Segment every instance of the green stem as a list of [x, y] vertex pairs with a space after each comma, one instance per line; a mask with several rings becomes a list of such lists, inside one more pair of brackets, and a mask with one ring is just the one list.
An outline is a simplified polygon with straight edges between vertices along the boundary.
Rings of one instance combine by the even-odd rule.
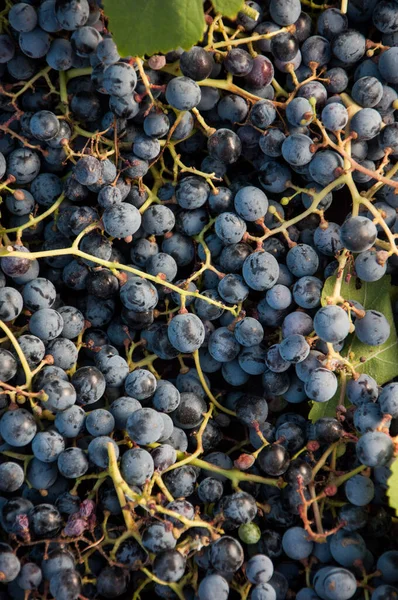
[[11, 256], [22, 258], [27, 258], [31, 260], [48, 257], [74, 255], [73, 256], [88, 260], [112, 270], [118, 270], [130, 272], [137, 276], [151, 281], [178, 293], [183, 296], [191, 296], [202, 300], [208, 303], [228, 311], [237, 316], [236, 312], [237, 306], [230, 307], [196, 292], [185, 290], [156, 276], [151, 275], [130, 266], [104, 260], [79, 250], [74, 244], [69, 248], [52, 250], [46, 251], [32, 252], [28, 254], [16, 251], [12, 252], [0, 252], [0, 257]]
[[360, 466], [354, 469], [349, 472], [342, 475], [334, 479], [329, 483], [334, 486], [338, 487], [354, 476], [360, 473], [366, 469], [366, 465], [360, 465]]
[[59, 78], [60, 98], [62, 105], [63, 103], [65, 113], [69, 112], [68, 111], [68, 103], [67, 86], [67, 82], [66, 75], [65, 71], [60, 71], [59, 74]]
[[[237, 487], [240, 481], [248, 481], [255, 482], [276, 487], [281, 487], [279, 480], [270, 478], [266, 478], [261, 476], [250, 473], [246, 473], [234, 468], [235, 469], [224, 469], [206, 461], [195, 457], [190, 463], [201, 468], [221, 475], [231, 480], [233, 486]], [[185, 455], [182, 453], [178, 453], [178, 457]]]
[[[32, 373], [28, 363], [24, 354], [16, 338], [13, 333], [9, 328], [4, 322], [0, 320], [0, 327], [8, 337], [12, 344], [20, 360], [25, 375], [26, 381], [26, 387], [30, 388], [32, 380]], [[26, 253], [20, 253], [22, 254], [26, 257]]]
[[43, 220], [49, 216], [57, 210], [62, 203], [65, 197], [62, 193], [61, 195], [48, 210], [34, 218], [31, 219], [26, 223], [18, 227], [7, 229], [0, 229], [0, 235], [6, 233], [22, 232], [24, 230], [35, 225]]
[[87, 67], [83, 68], [79, 68], [71, 69], [65, 72], [67, 82], [74, 78], [92, 74], [92, 67]]
[[236, 416], [235, 412], [221, 405], [214, 396], [209, 388], [205, 379], [201, 368], [199, 356], [199, 351], [197, 350], [193, 352], [193, 356], [200, 381], [200, 382], [211, 402], [221, 411], [232, 416]]

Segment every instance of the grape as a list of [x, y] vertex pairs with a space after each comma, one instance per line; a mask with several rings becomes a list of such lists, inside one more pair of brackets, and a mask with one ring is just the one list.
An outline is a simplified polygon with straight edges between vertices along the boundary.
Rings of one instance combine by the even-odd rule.
[[29, 328], [32, 334], [47, 342], [56, 338], [61, 334], [64, 324], [62, 316], [56, 311], [50, 308], [43, 308], [36, 311], [31, 317], [29, 324]]
[[56, 0], [55, 6], [56, 8], [56, 17], [63, 29], [70, 31], [74, 31], [85, 24], [89, 16], [89, 5], [87, 0]]
[[121, 463], [121, 470], [123, 477], [128, 484], [142, 486], [145, 482], [151, 478], [154, 471], [154, 462], [152, 456], [146, 450], [139, 448], [135, 448], [130, 450], [129, 450], [123, 455]]
[[144, 369], [137, 369], [128, 375], [125, 381], [125, 388], [126, 392], [129, 396], [137, 398], [139, 400], [144, 400], [149, 397], [152, 396], [156, 389], [157, 384], [156, 379], [152, 373]]
[[305, 390], [308, 397], [317, 402], [326, 402], [332, 398], [337, 390], [338, 382], [334, 373], [325, 368], [320, 367], [313, 370], [309, 376], [305, 384]]
[[[150, 112], [145, 118], [143, 124], [144, 131], [146, 135], [151, 136], [157, 138], [161, 138], [165, 136], [168, 132], [170, 127], [169, 121], [167, 117], [164, 113]], [[203, 97], [203, 90], [202, 95]]]
[[209, 195], [210, 189], [206, 182], [195, 176], [187, 176], [176, 188], [176, 198], [178, 203], [182, 208], [189, 209], [199, 208], [205, 203]]
[[272, 444], [264, 448], [259, 455], [258, 460], [260, 468], [267, 474], [273, 476], [280, 476], [289, 468], [289, 459], [287, 451], [282, 445]]
[[175, 550], [170, 550], [160, 554], [158, 554], [154, 560], [153, 567], [154, 574], [163, 581], [172, 582], [178, 582], [184, 574], [186, 565], [186, 558], [182, 556], [182, 554]]
[[62, 436], [55, 431], [41, 431], [36, 434], [32, 441], [32, 451], [35, 457], [43, 462], [54, 462], [65, 448], [65, 444]]
[[261, 343], [264, 333], [262, 325], [257, 320], [250, 317], [246, 317], [237, 323], [234, 330], [234, 334], [236, 339], [240, 345], [247, 347]]
[[172, 414], [173, 421], [176, 426], [182, 429], [191, 429], [200, 425], [203, 419], [203, 413], [205, 413], [207, 409], [206, 404], [202, 398], [193, 393], [187, 392], [183, 392], [180, 396], [180, 402], [178, 406]]
[[391, 415], [394, 419], [398, 414], [398, 386], [394, 383], [390, 383], [385, 386], [381, 391], [378, 401], [382, 412]]
[[330, 93], [337, 94], [343, 92], [347, 88], [348, 84], [348, 77], [346, 73], [343, 68], [339, 67], [334, 67], [326, 71], [325, 76], [329, 81], [325, 84], [327, 89]]
[[339, 9], [335, 8], [330, 8], [323, 11], [318, 18], [317, 23], [319, 33], [323, 36], [330, 40], [331, 40], [337, 35], [348, 28], [348, 21], [346, 15], [342, 13]]
[[85, 454], [80, 448], [68, 448], [59, 455], [57, 464], [60, 473], [68, 479], [74, 479], [77, 477], [82, 477], [86, 472], [88, 468], [88, 461]]
[[36, 153], [28, 148], [18, 148], [9, 155], [7, 163], [7, 171], [8, 175], [13, 175], [16, 179], [15, 184], [22, 185], [32, 182], [35, 177], [39, 174], [40, 166], [40, 159]]
[[374, 487], [373, 482], [369, 479], [360, 475], [355, 475], [346, 482], [345, 487], [345, 492], [346, 496], [350, 503], [356, 506], [364, 506], [370, 503], [374, 496]]
[[359, 217], [352, 217], [343, 224], [340, 231], [341, 240], [346, 248], [354, 252], [363, 252], [371, 248], [377, 236], [377, 232], [375, 224], [369, 218], [357, 216]]
[[166, 99], [169, 104], [178, 110], [189, 110], [195, 107], [199, 104], [201, 95], [200, 89], [194, 80], [188, 77], [176, 77], [169, 82], [166, 89]]
[[271, 371], [275, 373], [279, 373], [287, 371], [290, 367], [290, 361], [285, 360], [281, 355], [280, 350], [280, 344], [275, 344], [268, 349], [265, 360], [266, 365]]
[[282, 359], [289, 362], [294, 364], [299, 363], [306, 359], [310, 351], [310, 347], [306, 341], [304, 337], [298, 334], [296, 334], [289, 336], [285, 337], [279, 345], [279, 352]]
[[205, 503], [211, 503], [218, 502], [221, 498], [223, 494], [223, 486], [221, 482], [211, 477], [207, 477], [198, 485], [198, 494], [200, 499]]
[[302, 166], [307, 164], [311, 161], [313, 153], [311, 149], [313, 145], [311, 138], [298, 132], [297, 134], [292, 134], [283, 141], [281, 150], [284, 159], [292, 166]]
[[84, 26], [74, 31], [71, 37], [71, 42], [73, 49], [77, 54], [79, 56], [84, 57], [88, 56], [95, 51], [99, 43], [102, 39], [101, 35], [95, 28], [88, 26]]
[[315, 230], [314, 237], [314, 242], [317, 249], [322, 253], [328, 256], [333, 256], [344, 247], [340, 238], [340, 226], [332, 222], [329, 222], [327, 228], [325, 229], [319, 227]]
[[241, 77], [249, 74], [253, 67], [253, 60], [249, 53], [241, 48], [231, 48], [227, 54], [224, 60], [224, 65], [226, 70], [234, 76]]
[[298, 305], [303, 308], [313, 308], [319, 306], [321, 298], [322, 283], [317, 277], [307, 276], [299, 279], [295, 284], [293, 288], [293, 298]]
[[130, 414], [127, 420], [126, 427], [128, 433], [131, 439], [137, 443], [142, 444], [149, 444], [159, 440], [163, 433], [164, 427], [164, 423], [160, 415], [154, 410], [150, 408], [143, 408], [135, 411]]
[[394, 600], [394, 596], [398, 595], [397, 594], [397, 589], [394, 587], [387, 584], [385, 584], [377, 587], [373, 593], [372, 592], [371, 600], [382, 600], [383, 596], [391, 599]]
[[67, 438], [73, 438], [83, 430], [86, 415], [83, 409], [77, 405], [73, 405], [61, 412], [58, 412], [55, 417], [55, 425], [57, 429], [61, 434], [63, 436]]
[[38, 588], [42, 581], [43, 576], [40, 567], [33, 562], [29, 562], [22, 565], [21, 569], [16, 579], [16, 581], [19, 587], [24, 590], [33, 590]]
[[347, 109], [343, 106], [337, 103], [333, 103], [326, 106], [322, 111], [322, 120], [324, 125], [328, 130], [333, 131], [338, 131], [344, 129], [348, 121], [348, 114]]
[[397, 53], [397, 49], [398, 48], [394, 47], [384, 52], [382, 57], [378, 64], [381, 76], [389, 83], [396, 84], [398, 81], [395, 68]]
[[[248, 107], [246, 101], [242, 98], [238, 96], [234, 95], [230, 95], [225, 97], [218, 102], [217, 109], [218, 114], [222, 120], [229, 121], [232, 123], [240, 122], [244, 121], [248, 113]], [[203, 91], [202, 93], [202, 100], [203, 98]]]
[[0, 433], [5, 442], [6, 442], [12, 446], [19, 447], [25, 446], [31, 442], [35, 435], [37, 430], [37, 425], [32, 415], [26, 409], [19, 409], [4, 413], [0, 421]]
[[360, 439], [357, 444], [356, 450], [358, 458], [362, 464], [371, 467], [378, 467], [386, 465], [391, 458], [393, 451], [392, 443], [390, 437], [384, 433], [376, 431], [372, 431], [364, 434]]
[[53, 576], [50, 581], [50, 593], [60, 600], [77, 600], [80, 594], [82, 586], [81, 583], [81, 578], [78, 572], [74, 570], [65, 570]]
[[261, 149], [267, 156], [274, 157], [278, 157], [282, 155], [282, 145], [286, 137], [284, 133], [279, 129], [273, 129], [266, 130], [259, 140], [259, 144]]
[[45, 463], [34, 457], [29, 463], [26, 475], [27, 478], [32, 487], [37, 490], [47, 490], [55, 483], [58, 476], [58, 471], [56, 463]]
[[14, 492], [18, 490], [22, 486], [24, 482], [24, 472], [22, 468], [16, 463], [12, 462], [5, 462], [0, 465], [0, 490], [7, 493]]
[[290, 271], [297, 277], [302, 277], [306, 275], [313, 275], [318, 270], [319, 262], [318, 256], [314, 250], [314, 249], [306, 244], [298, 244], [289, 250], [286, 259], [286, 263]]
[[320, 35], [315, 35], [307, 38], [301, 47], [301, 51], [303, 59], [304, 64], [310, 67], [310, 63], [315, 62], [321, 66], [326, 65], [330, 61], [331, 55], [331, 49], [329, 41], [325, 38]]
[[37, 21], [37, 17], [35, 9], [30, 4], [26, 4], [22, 2], [19, 2], [11, 7], [8, 15], [8, 19], [10, 24], [16, 31], [21, 32], [28, 32], [35, 28]]
[[0, 36], [0, 64], [8, 63], [13, 57], [15, 52], [15, 47], [11, 37], [5, 33]]
[[385, 316], [380, 312], [372, 310], [367, 310], [364, 317], [356, 319], [355, 331], [358, 338], [364, 344], [375, 346], [383, 344], [387, 341], [390, 335], [390, 326]]
[[336, 600], [340, 598], [347, 600], [355, 594], [357, 586], [355, 578], [350, 571], [341, 568], [325, 567], [317, 572], [314, 582], [315, 591], [323, 596], [323, 595], [331, 600]]
[[380, 5], [375, 6], [372, 17], [374, 24], [378, 30], [384, 33], [393, 33], [397, 30], [398, 26], [397, 16], [396, 11], [396, 7], [388, 1], [384, 0]]
[[213, 543], [210, 548], [210, 560], [215, 569], [227, 573], [233, 573], [239, 569], [243, 562], [244, 557], [242, 548], [239, 542], [233, 538], [228, 536], [225, 536]]
[[31, 58], [38, 59], [46, 56], [51, 44], [51, 39], [48, 33], [44, 31], [39, 27], [35, 27], [34, 29], [19, 34], [19, 41], [20, 47], [24, 54]]
[[312, 552], [313, 544], [308, 538], [306, 531], [300, 527], [292, 527], [285, 532], [282, 539], [282, 544], [284, 552], [286, 553], [288, 557], [297, 560], [302, 560], [308, 557]]
[[268, 100], [260, 100], [253, 106], [250, 115], [250, 119], [253, 125], [261, 129], [266, 129], [275, 121], [276, 117], [276, 112], [274, 107], [272, 103]]
[[218, 237], [226, 244], [234, 244], [239, 242], [242, 238], [246, 231], [246, 222], [233, 212], [224, 212], [216, 217], [215, 226], [215, 230]]
[[330, 544], [330, 550], [333, 557], [339, 564], [345, 567], [352, 567], [355, 561], [363, 559], [366, 551], [366, 546], [362, 537], [355, 532], [348, 532], [344, 530], [341, 530], [332, 536]]
[[290, 169], [285, 165], [272, 160], [266, 159], [260, 166], [261, 175], [258, 177], [263, 188], [267, 191], [276, 193], [280, 193], [287, 189], [291, 174]]
[[20, 572], [21, 566], [20, 562], [17, 556], [12, 552], [12, 548], [8, 545], [4, 543], [1, 543], [0, 548], [0, 570], [3, 574], [2, 579], [3, 583], [8, 583], [14, 580]]
[[234, 202], [236, 212], [246, 221], [255, 221], [264, 216], [268, 208], [268, 201], [266, 195], [259, 189], [252, 186], [246, 186], [239, 190], [235, 197]]
[[172, 532], [168, 529], [164, 523], [160, 522], [149, 525], [144, 531], [142, 537], [142, 542], [145, 549], [156, 554], [160, 554], [162, 552], [174, 549], [176, 542]]
[[183, 75], [196, 81], [199, 81], [205, 79], [210, 76], [214, 65], [214, 61], [212, 55], [201, 47], [194, 46], [188, 51], [183, 53], [180, 58], [180, 67]]
[[134, 141], [133, 146], [134, 155], [147, 161], [151, 161], [155, 159], [158, 155], [160, 151], [160, 145], [158, 140], [154, 138], [144, 135], [137, 135]]
[[298, 41], [294, 36], [288, 33], [281, 33], [281, 34], [271, 39], [270, 49], [275, 58], [279, 60], [285, 61], [289, 61], [293, 59], [297, 53], [299, 49]]
[[344, 340], [348, 335], [350, 328], [350, 323], [346, 312], [341, 307], [333, 305], [328, 305], [318, 310], [314, 319], [314, 329], [321, 339], [327, 342], [336, 343]]
[[341, 156], [332, 150], [327, 150], [325, 151], [317, 152], [309, 165], [309, 173], [315, 182], [323, 186], [326, 186], [332, 182], [340, 174], [339, 169], [343, 168], [343, 162]]
[[178, 315], [172, 319], [168, 327], [168, 334], [170, 341], [175, 348], [181, 352], [191, 353], [198, 349], [203, 343], [205, 332], [203, 325], [200, 319], [195, 315], [187, 313], [189, 314], [184, 314]]
[[154, 206], [150, 206], [145, 212], [142, 217], [142, 226], [149, 235], [163, 235], [173, 229], [175, 222], [175, 217], [171, 210], [167, 206], [158, 205]]
[[279, 273], [279, 267], [275, 258], [267, 252], [257, 252], [250, 255], [245, 259], [242, 270], [243, 277], [244, 279], [251, 289], [262, 291], [270, 289], [277, 280]]
[[30, 120], [30, 129], [33, 136], [39, 140], [44, 141], [50, 140], [58, 135], [60, 126], [57, 118], [55, 114], [49, 111], [40, 111], [35, 113]]
[[210, 574], [203, 578], [199, 585], [198, 592], [198, 596], [199, 600], [212, 600], [215, 596], [221, 600], [227, 600], [229, 593], [229, 586], [227, 581], [220, 574], [214, 573], [216, 574]]
[[70, 369], [76, 363], [78, 356], [78, 351], [75, 345], [68, 339], [59, 337], [49, 343], [46, 350], [48, 354], [52, 356], [54, 360], [54, 364], [64, 370]]
[[382, 553], [377, 562], [377, 569], [380, 570], [384, 581], [390, 584], [397, 583], [396, 563], [398, 556], [396, 550], [390, 550]]
[[290, 124], [297, 127], [309, 124], [313, 119], [313, 111], [312, 107], [310, 103], [307, 99], [297, 97], [292, 100], [288, 105], [286, 111], [286, 116]]
[[242, 147], [239, 137], [233, 132], [228, 129], [223, 128], [219, 129], [208, 138], [207, 146], [210, 156], [217, 159], [226, 164], [231, 164], [237, 161], [241, 153]]
[[113, 401], [109, 409], [115, 420], [115, 424], [116, 428], [121, 430], [126, 429], [127, 421], [130, 415], [131, 414], [142, 407], [139, 401], [133, 398], [127, 396], [123, 396]]
[[301, 7], [300, 3], [296, 0], [290, 0], [286, 3], [284, 3], [280, 0], [271, 0], [270, 6], [269, 8], [271, 17], [277, 24], [281, 26], [290, 25], [296, 22], [300, 15], [301, 11]]

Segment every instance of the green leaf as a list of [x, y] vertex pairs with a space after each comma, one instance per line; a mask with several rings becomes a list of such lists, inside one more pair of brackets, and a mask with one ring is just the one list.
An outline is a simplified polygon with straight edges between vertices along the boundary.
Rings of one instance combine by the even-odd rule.
[[230, 18], [235, 18], [244, 5], [244, 0], [211, 0], [215, 11]]
[[340, 384], [335, 395], [327, 402], [313, 402], [312, 407], [309, 413], [309, 419], [314, 423], [321, 418], [326, 417], [336, 417], [336, 410], [340, 403], [339, 401], [340, 395]]
[[391, 476], [389, 478], [387, 482], [387, 495], [389, 499], [389, 506], [395, 509], [396, 514], [398, 517], [398, 459], [395, 459], [390, 468], [391, 472]]
[[[391, 331], [389, 339], [382, 346], [369, 346], [362, 343], [354, 334], [348, 338], [342, 351], [341, 355], [349, 360], [357, 373], [366, 373], [375, 379], [380, 386], [398, 376], [398, 362], [397, 358], [398, 342], [394, 321], [391, 302], [392, 288], [389, 276], [385, 276], [377, 282], [367, 283], [360, 281], [353, 273], [346, 269], [344, 273], [341, 291], [341, 296], [346, 300], [354, 300], [358, 302], [366, 309], [373, 309], [382, 313], [390, 323]], [[314, 422], [324, 416], [335, 416], [340, 396], [340, 385], [337, 394], [327, 403], [314, 403], [309, 415], [310, 419]], [[332, 296], [336, 280], [336, 275], [327, 279], [324, 286], [321, 299], [322, 305], [326, 305], [328, 297]]]
[[113, 35], [119, 51], [122, 56], [141, 56], [167, 52], [178, 47], [188, 49], [202, 38], [205, 30], [205, 22], [202, 0], [104, 0], [105, 11], [109, 18], [109, 29]]

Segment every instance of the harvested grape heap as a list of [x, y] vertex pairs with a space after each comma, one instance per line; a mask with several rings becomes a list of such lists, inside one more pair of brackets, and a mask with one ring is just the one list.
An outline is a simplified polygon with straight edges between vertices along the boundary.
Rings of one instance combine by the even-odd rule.
[[195, 47], [141, 58], [120, 56], [105, 13], [95, 0], [8, 1], [0, 16], [0, 412], [0, 599], [81, 600], [93, 599], [264, 600], [398, 600], [398, 460], [398, 342], [394, 323], [398, 260], [398, 3], [393, 0], [343, 0], [341, 9], [299, 0], [248, 1], [235, 21], [223, 17], [205, 4], [207, 31]]

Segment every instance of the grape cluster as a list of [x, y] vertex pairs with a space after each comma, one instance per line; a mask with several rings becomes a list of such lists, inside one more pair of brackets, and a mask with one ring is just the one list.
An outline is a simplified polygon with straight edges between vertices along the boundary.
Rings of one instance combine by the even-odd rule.
[[297, 0], [247, 1], [234, 22], [207, 10], [207, 32], [199, 45], [145, 58], [120, 56], [101, 5], [94, 0], [9, 0], [0, 15], [0, 332], [0, 599], [78, 600], [115, 598], [187, 600], [398, 600], [397, 520], [386, 494], [397, 447], [398, 418], [397, 339], [392, 307], [384, 292], [397, 282], [398, 193], [398, 1], [343, 0], [340, 8]]

